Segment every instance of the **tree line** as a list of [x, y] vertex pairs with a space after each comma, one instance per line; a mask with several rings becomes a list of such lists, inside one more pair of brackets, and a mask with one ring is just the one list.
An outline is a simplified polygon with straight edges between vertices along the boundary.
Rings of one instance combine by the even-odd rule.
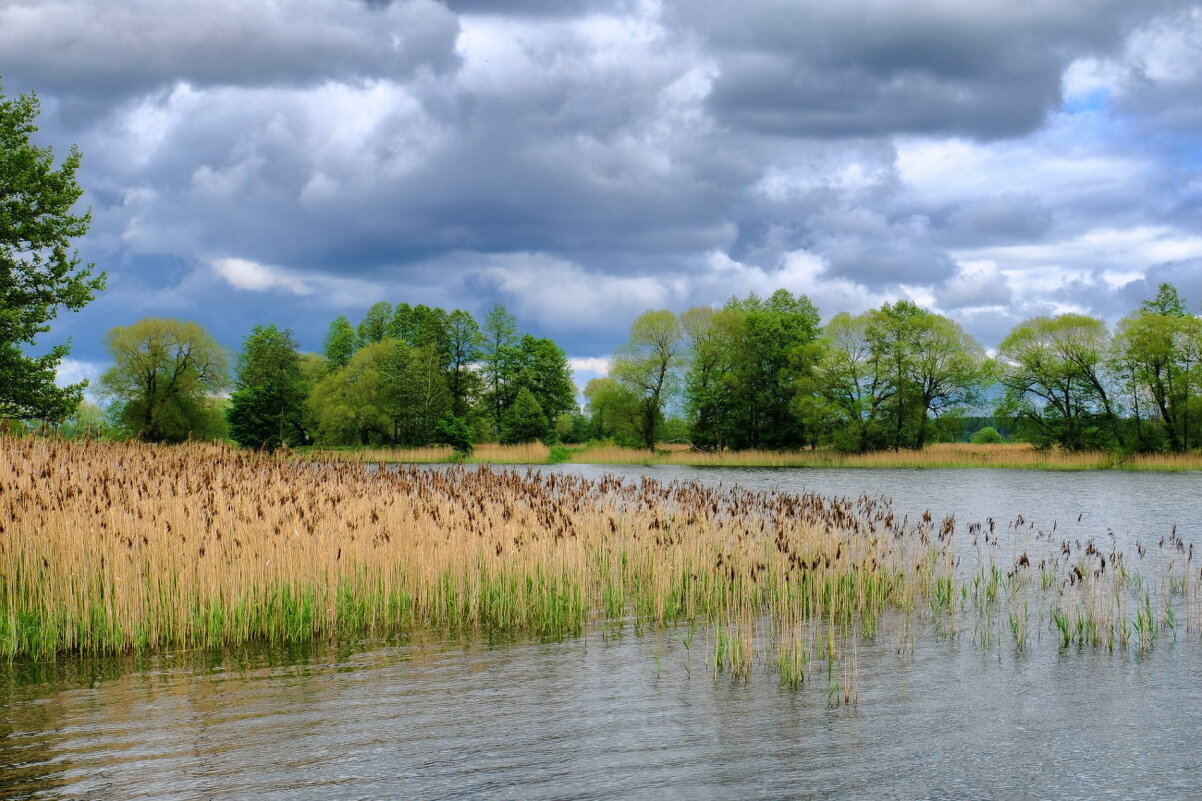
[[[838, 313], [825, 324], [809, 298], [780, 289], [769, 297], [732, 298], [720, 308], [695, 307], [680, 314], [656, 309], [637, 316], [607, 375], [588, 382], [580, 408], [565, 352], [552, 340], [519, 333], [516, 320], [503, 306], [494, 306], [479, 324], [467, 311], [381, 301], [355, 325], [342, 315], [330, 323], [321, 353], [301, 353], [292, 332], [270, 325], [254, 327], [233, 360], [197, 323], [152, 318], [110, 331], [105, 341], [114, 363], [100, 380], [100, 394], [112, 400], [106, 420], [124, 434], [161, 442], [227, 436], [242, 445], [267, 448], [313, 444], [419, 446], [440, 442], [468, 452], [475, 442], [583, 442], [598, 439], [648, 449], [667, 439], [707, 450], [832, 448], [850, 452], [922, 448], [931, 442], [961, 439], [968, 424], [991, 423], [1015, 440], [1070, 450], [1183, 451], [1202, 447], [1202, 319], [1190, 313], [1175, 287], [1166, 284], [1112, 330], [1100, 319], [1077, 314], [1030, 318], [1014, 327], [992, 357], [956, 321], [902, 300], [857, 315]], [[84, 410], [75, 417], [97, 419], [99, 410]]]
[[115, 363], [100, 379], [100, 394], [112, 400], [108, 418], [125, 434], [160, 442], [227, 435], [241, 445], [268, 448], [314, 444], [418, 446], [441, 442], [466, 451], [476, 441], [524, 442], [552, 437], [557, 422], [579, 410], [566, 353], [552, 340], [519, 333], [515, 318], [501, 305], [494, 306], [479, 325], [468, 311], [381, 302], [372, 306], [356, 327], [343, 315], [330, 324], [321, 353], [302, 353], [292, 332], [274, 325], [254, 326], [231, 364], [223, 349], [197, 323], [151, 318], [110, 330], [105, 343]]
[[1078, 314], [1034, 317], [1015, 325], [992, 358], [956, 321], [903, 300], [858, 314], [837, 313], [825, 326], [810, 299], [780, 289], [768, 298], [733, 298], [721, 308], [695, 307], [677, 315], [665, 310], [643, 312], [633, 323], [629, 340], [616, 356], [608, 376], [592, 380], [585, 389], [593, 429], [602, 436], [650, 448], [667, 427], [700, 449], [791, 449], [826, 447], [853, 452], [887, 449], [920, 449], [931, 442], [960, 438], [967, 419], [989, 418], [1015, 439], [1068, 450], [1185, 451], [1202, 445], [1202, 320], [1190, 313], [1175, 286], [1161, 284], [1157, 293], [1110, 330], [1103, 320]]

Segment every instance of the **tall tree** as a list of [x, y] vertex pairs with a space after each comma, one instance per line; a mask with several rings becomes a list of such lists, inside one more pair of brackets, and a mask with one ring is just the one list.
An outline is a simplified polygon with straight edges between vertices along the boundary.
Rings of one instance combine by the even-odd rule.
[[356, 350], [356, 331], [345, 316], [341, 315], [330, 324], [324, 343], [323, 354], [329, 371], [333, 371], [346, 366], [350, 361]]
[[640, 422], [640, 399], [629, 389], [612, 377], [606, 376], [590, 380], [583, 391], [587, 401], [593, 435], [599, 438], [615, 440], [618, 444], [634, 446], [641, 443], [638, 426]]
[[513, 399], [521, 388], [529, 389], [549, 420], [555, 420], [559, 415], [577, 410], [576, 391], [567, 357], [564, 351], [553, 340], [525, 335], [520, 340], [513, 356], [514, 373], [509, 383], [514, 387]]
[[383, 341], [393, 348], [381, 366], [384, 409], [392, 424], [391, 442], [409, 445], [425, 445], [433, 440], [436, 426], [450, 409], [452, 400], [441, 365], [440, 355], [433, 345], [414, 347], [404, 342], [390, 338]]
[[853, 316], [845, 312], [836, 315], [825, 327], [825, 348], [816, 368], [814, 383], [817, 392], [812, 399], [795, 398], [795, 409], [810, 421], [811, 426], [829, 428], [828, 437], [841, 450], [866, 452], [882, 444], [883, 420], [887, 404], [893, 396], [893, 387], [886, 374], [887, 365], [875, 355], [869, 332], [871, 313]]
[[735, 341], [743, 321], [742, 314], [729, 310], [716, 311], [711, 307], [702, 306], [687, 310], [679, 316], [687, 345], [688, 367], [684, 382], [685, 409], [691, 423], [691, 440], [695, 446], [707, 450], [730, 448], [740, 437], [732, 411], [738, 404], [738, 380], [733, 370]]
[[389, 334], [389, 326], [394, 314], [390, 303], [382, 301], [375, 304], [369, 308], [363, 320], [358, 327], [357, 334], [357, 346], [361, 347], [379, 342]]
[[102, 391], [121, 402], [121, 423], [131, 434], [150, 441], [181, 441], [190, 437], [207, 438], [219, 435], [224, 428], [213, 397], [228, 385], [227, 360], [223, 350], [202, 327], [193, 322], [156, 318], [146, 318], [130, 326], [111, 329], [106, 336], [106, 345], [115, 363], [101, 378]]
[[679, 371], [683, 364], [682, 330], [678, 319], [670, 310], [646, 311], [633, 322], [629, 340], [616, 357], [611, 372], [614, 378], [638, 398], [640, 411], [638, 428], [644, 447], [653, 450], [656, 442], [657, 429], [666, 404], [680, 386]]
[[267, 326], [255, 326], [237, 358], [237, 389], [231, 397], [226, 413], [232, 438], [241, 445], [273, 449], [286, 442], [297, 444], [305, 441], [304, 406], [308, 391], [296, 342], [290, 330], [282, 330], [272, 324]]
[[1171, 284], [1162, 282], [1159, 285], [1157, 294], [1155, 298], [1145, 301], [1141, 305], [1141, 310], [1148, 313], [1181, 318], [1190, 316], [1185, 302], [1176, 288]]
[[75, 179], [81, 156], [74, 146], [56, 170], [52, 150], [31, 143], [41, 105], [33, 94], [9, 98], [0, 93], [0, 417], [15, 418], [43, 417], [59, 420], [69, 416], [80, 402], [86, 381], [61, 388], [55, 385], [56, 368], [69, 351], [69, 344], [56, 345], [41, 357], [24, 356], [23, 345], [33, 345], [38, 335], [49, 330], [49, 323], [61, 309], [79, 310], [104, 287], [105, 274], [92, 277], [93, 264], [82, 265], [77, 252], [71, 248], [72, 240], [85, 234], [90, 224], [90, 212], [76, 215], [71, 210], [83, 193]]
[[482, 328], [482, 339], [481, 356], [483, 363], [483, 374], [487, 396], [486, 401], [494, 432], [499, 432], [502, 413], [511, 397], [507, 385], [513, 374], [514, 346], [517, 341], [516, 319], [502, 305], [496, 304], [486, 314]]
[[482, 333], [471, 314], [463, 310], [455, 310], [447, 317], [446, 324], [448, 351], [447, 385], [451, 395], [452, 415], [461, 418], [466, 416], [481, 388], [479, 378], [473, 367], [480, 357], [483, 340]]
[[794, 399], [813, 372], [819, 328], [819, 314], [808, 298], [781, 289], [765, 301], [753, 294], [744, 299], [732, 298], [719, 312], [687, 311], [685, 325], [692, 357], [685, 383], [687, 407], [693, 422], [693, 441], [703, 447], [768, 448], [799, 447], [805, 440], [805, 422], [794, 412]]
[[[1202, 361], [1202, 320], [1187, 313], [1184, 303], [1171, 285], [1161, 283], [1157, 298], [1143, 303], [1140, 310], [1120, 322], [1114, 340], [1112, 368], [1127, 384], [1138, 448], [1148, 451], [1161, 443], [1171, 451], [1183, 451], [1200, 440], [1191, 433], [1199, 422], [1197, 413], [1191, 414], [1191, 407], [1197, 405], [1198, 369]], [[1156, 420], [1155, 434], [1149, 434], [1144, 425], [1145, 418]]]
[[819, 335], [820, 315], [806, 295], [795, 296], [781, 288], [766, 301], [752, 295], [742, 300], [731, 300], [725, 309], [741, 317], [741, 323], [734, 328], [733, 367], [739, 389], [736, 430], [744, 432], [737, 447], [768, 448], [798, 447], [804, 442], [803, 422], [793, 413], [793, 399], [812, 369], [816, 353], [813, 347]]

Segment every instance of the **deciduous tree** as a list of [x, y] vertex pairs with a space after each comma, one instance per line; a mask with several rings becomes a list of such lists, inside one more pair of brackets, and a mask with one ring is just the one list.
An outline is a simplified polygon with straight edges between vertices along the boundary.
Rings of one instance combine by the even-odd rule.
[[15, 418], [41, 417], [60, 420], [68, 416], [79, 404], [86, 381], [61, 388], [55, 385], [57, 367], [68, 352], [69, 344], [59, 344], [40, 356], [26, 356], [22, 348], [35, 343], [37, 336], [49, 330], [49, 323], [61, 309], [79, 310], [104, 287], [104, 274], [93, 276], [94, 264], [83, 264], [71, 241], [87, 233], [91, 213], [75, 214], [71, 211], [83, 193], [75, 178], [81, 156], [74, 146], [56, 170], [51, 148], [35, 146], [31, 141], [40, 107], [35, 95], [22, 95], [10, 99], [0, 93], [0, 417]]
[[111, 329], [106, 336], [106, 345], [115, 363], [101, 378], [102, 392], [121, 403], [120, 422], [130, 434], [151, 441], [177, 442], [190, 438], [205, 439], [222, 435], [224, 427], [216, 397], [228, 384], [227, 359], [224, 351], [199, 324], [172, 319], [146, 318], [130, 326]]

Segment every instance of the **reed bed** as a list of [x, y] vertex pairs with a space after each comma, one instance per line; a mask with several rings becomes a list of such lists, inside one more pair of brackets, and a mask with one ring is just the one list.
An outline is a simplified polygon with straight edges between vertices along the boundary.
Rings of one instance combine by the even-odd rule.
[[98, 653], [429, 633], [450, 637], [555, 639], [580, 635], [589, 625], [621, 630], [682, 625], [701, 628], [713, 672], [745, 677], [754, 664], [768, 665], [794, 687], [822, 673], [837, 695], [854, 701], [856, 647], [859, 639], [878, 637], [884, 620], [920, 620], [899, 630], [974, 631], [987, 645], [1020, 607], [1028, 628], [1014, 633], [1059, 631], [1063, 615], [1070, 645], [1149, 648], [1163, 629], [1198, 630], [1198, 573], [1183, 542], [1161, 542], [1147, 578], [1114, 551], [1055, 540], [1013, 522], [1008, 539], [978, 526], [958, 535], [955, 520], [898, 520], [886, 499], [767, 493], [688, 482], [625, 481], [474, 467], [439, 470], [303, 463], [214, 445], [158, 447], [148, 445], [0, 438], [0, 654], [41, 660], [63, 652]]
[[[663, 444], [653, 451], [608, 445], [564, 446], [553, 449], [539, 443], [517, 445], [482, 444], [465, 461], [472, 463], [503, 464], [543, 464], [554, 461], [566, 461], [578, 463], [747, 467], [982, 468], [1000, 468], [1066, 470], [1092, 470], [1111, 469], [1159, 471], [1202, 470], [1202, 454], [1118, 454], [1096, 451], [1068, 452], [1055, 449], [1041, 450], [1024, 443], [977, 445], [965, 443], [938, 443], [921, 450], [878, 451], [864, 454], [848, 454], [825, 449], [788, 452], [758, 450], [703, 452], [681, 445]], [[411, 449], [370, 448], [360, 449], [306, 449], [295, 453], [301, 458], [323, 462], [436, 463], [457, 461], [451, 448], [430, 447]]]

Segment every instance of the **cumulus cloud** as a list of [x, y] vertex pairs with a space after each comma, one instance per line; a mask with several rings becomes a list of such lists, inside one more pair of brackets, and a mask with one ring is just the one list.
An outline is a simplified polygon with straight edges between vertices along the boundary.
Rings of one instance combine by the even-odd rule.
[[599, 358], [624, 341], [632, 318], [647, 308], [679, 309], [782, 288], [810, 295], [826, 316], [906, 297], [954, 315], [986, 342], [1025, 315], [1072, 308], [1112, 317], [1122, 314], [1164, 275], [1187, 292], [1202, 284], [1202, 158], [1195, 112], [1202, 107], [1201, 14], [1192, 2], [1089, 0], [1080, 3], [920, 0], [902, 5], [878, 0], [720, 3], [709, 0], [283, 0], [273, 3], [58, 0], [36, 3], [0, 0], [0, 46], [8, 88], [40, 90], [44, 142], [79, 143], [86, 157], [81, 173], [95, 220], [84, 253], [110, 272], [110, 290], [80, 315], [57, 323], [84, 348], [123, 313], [159, 313], [195, 316], [232, 344], [270, 316], [315, 348], [334, 315], [356, 316], [377, 300], [420, 302], [481, 312], [498, 300], [581, 358]]
[[211, 265], [216, 273], [236, 289], [254, 291], [280, 290], [296, 295], [309, 295], [314, 290], [309, 285], [278, 268], [239, 258], [221, 258], [212, 260]]
[[65, 358], [59, 363], [56, 373], [56, 383], [60, 386], [65, 386], [87, 380], [94, 383], [106, 368], [106, 364], [99, 362], [69, 358]]

